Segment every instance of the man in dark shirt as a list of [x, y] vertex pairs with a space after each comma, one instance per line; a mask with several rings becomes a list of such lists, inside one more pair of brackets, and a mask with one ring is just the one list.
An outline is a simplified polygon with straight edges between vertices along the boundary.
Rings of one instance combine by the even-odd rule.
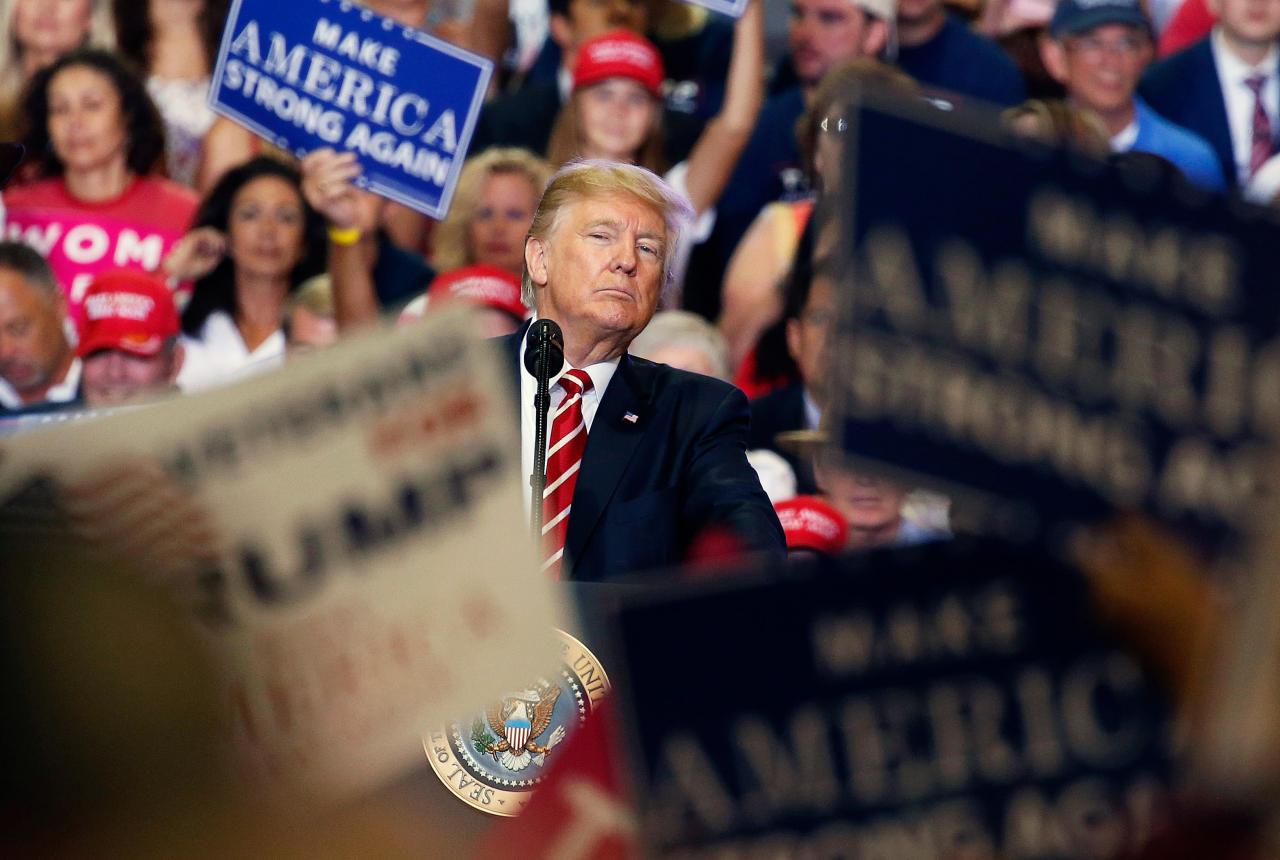
[[941, 0], [899, 0], [897, 20], [898, 50], [897, 62], [901, 69], [926, 86], [1006, 107], [1021, 103], [1026, 97], [1025, 84], [1014, 62], [996, 43], [978, 34], [947, 12]]
[[[897, 0], [793, 0], [788, 40], [791, 64], [799, 84], [770, 97], [762, 108], [753, 133], [718, 204], [716, 226], [710, 238], [695, 250], [685, 288], [685, 306], [713, 318], [718, 312], [718, 290], [729, 256], [759, 211], [769, 202], [806, 193], [794, 128], [804, 111], [807, 99], [827, 72], [852, 59], [881, 56], [889, 43], [891, 25], [895, 17]], [[709, 285], [716, 293], [711, 295], [690, 286], [698, 284]]]

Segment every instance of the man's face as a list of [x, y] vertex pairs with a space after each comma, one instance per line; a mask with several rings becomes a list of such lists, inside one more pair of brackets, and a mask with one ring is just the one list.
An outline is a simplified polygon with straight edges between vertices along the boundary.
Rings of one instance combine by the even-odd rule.
[[1142, 28], [1126, 24], [1105, 24], [1080, 34], [1065, 37], [1062, 41], [1062, 72], [1059, 76], [1072, 99], [1081, 105], [1105, 115], [1126, 109], [1131, 102], [1140, 76], [1151, 55], [1151, 40]]
[[885, 530], [899, 522], [901, 518], [901, 509], [906, 496], [906, 489], [900, 485], [880, 477], [857, 472], [844, 467], [825, 464], [816, 471], [818, 481], [831, 504], [843, 514], [852, 531], [872, 531]]
[[898, 20], [907, 23], [921, 21], [939, 13], [942, 9], [942, 0], [898, 0], [897, 13]]
[[616, 28], [625, 28], [641, 34], [645, 31], [648, 21], [648, 8], [645, 0], [570, 0], [568, 17], [574, 46]]
[[797, 75], [805, 85], [815, 85], [830, 69], [843, 62], [863, 56], [868, 24], [865, 14], [849, 0], [792, 0], [789, 34], [789, 46]]
[[142, 357], [121, 350], [109, 349], [99, 350], [83, 359], [82, 380], [85, 403], [92, 407], [111, 406], [129, 402], [167, 389], [176, 379], [178, 364], [176, 346], [169, 346], [153, 357]]
[[531, 238], [526, 246], [526, 260], [535, 289], [538, 316], [558, 321], [565, 333], [567, 350], [590, 352], [594, 345], [608, 342], [624, 346], [646, 326], [654, 314], [661, 293], [667, 237], [664, 218], [648, 204], [625, 193], [578, 199], [562, 208], [547, 240]]
[[34, 399], [41, 390], [58, 381], [55, 376], [69, 360], [71, 349], [63, 330], [64, 307], [60, 297], [49, 297], [44, 292], [28, 283], [22, 275], [10, 269], [0, 267], [0, 376], [25, 398], [29, 391]]
[[1249, 44], [1261, 46], [1274, 41], [1280, 36], [1280, 0], [1210, 0], [1209, 7], [1217, 16], [1225, 32], [1239, 41]]
[[819, 404], [825, 406], [827, 394], [826, 377], [826, 363], [827, 343], [836, 321], [836, 285], [826, 276], [814, 276], [809, 295], [800, 316], [787, 322], [786, 335], [789, 352], [799, 368], [806, 387]]

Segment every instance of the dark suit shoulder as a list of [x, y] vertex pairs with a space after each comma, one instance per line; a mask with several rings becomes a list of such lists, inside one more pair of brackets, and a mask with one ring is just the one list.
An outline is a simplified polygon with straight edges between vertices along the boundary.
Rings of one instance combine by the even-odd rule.
[[647, 393], [655, 402], [665, 396], [674, 395], [719, 403], [727, 398], [739, 397], [745, 407], [746, 398], [742, 391], [732, 384], [713, 377], [660, 364], [627, 354], [627, 359], [630, 369], [644, 385]]
[[803, 429], [805, 425], [803, 386], [795, 384], [774, 391], [757, 398], [751, 402], [752, 417], [750, 435], [750, 445], [754, 448], [776, 448], [775, 436], [782, 432]]
[[1206, 69], [1215, 66], [1208, 37], [1149, 66], [1143, 75], [1139, 87], [1139, 94], [1160, 112], [1165, 113], [1169, 103], [1186, 97], [1186, 87], [1189, 81], [1200, 83], [1206, 74]]

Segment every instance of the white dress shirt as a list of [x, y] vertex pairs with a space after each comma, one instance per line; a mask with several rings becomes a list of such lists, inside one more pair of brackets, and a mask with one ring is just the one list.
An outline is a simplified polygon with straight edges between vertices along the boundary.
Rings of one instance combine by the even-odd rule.
[[[62, 380], [49, 388], [44, 398], [38, 403], [66, 403], [75, 399], [78, 393], [82, 367], [80, 358], [75, 358]], [[20, 395], [6, 380], [0, 377], [0, 407], [13, 410], [20, 409], [27, 405], [35, 406], [35, 403], [24, 404]]]
[[1260, 63], [1255, 66], [1248, 66], [1227, 47], [1219, 27], [1215, 26], [1211, 34], [1210, 43], [1223, 95], [1238, 180], [1243, 183], [1249, 179], [1252, 149], [1253, 120], [1256, 101], [1253, 91], [1244, 81], [1256, 74], [1261, 74], [1266, 78], [1261, 93], [1263, 105], [1270, 119], [1273, 139], [1280, 130], [1280, 83], [1277, 79], [1277, 66], [1280, 53], [1274, 43]]
[[251, 375], [284, 366], [286, 339], [282, 329], [278, 329], [252, 351], [248, 349], [233, 318], [225, 311], [215, 311], [209, 315], [202, 327], [198, 339], [182, 335], [181, 342], [184, 348], [184, 359], [176, 384], [186, 394], [230, 383]]
[[[526, 517], [531, 514], [531, 490], [528, 479], [533, 469], [536, 416], [534, 402], [537, 387], [536, 378], [525, 369], [524, 359], [527, 337], [522, 341], [518, 353], [520, 384], [522, 486]], [[593, 387], [582, 395], [582, 409], [585, 424], [589, 435], [600, 402], [620, 362], [620, 357], [583, 367], [592, 380]], [[550, 399], [548, 419], [564, 396], [565, 390], [559, 383], [559, 379], [570, 367], [567, 362], [561, 372], [552, 377], [549, 387]], [[551, 443], [551, 420], [547, 422], [547, 444]]]
[[1110, 138], [1110, 148], [1113, 153], [1126, 152], [1132, 149], [1137, 140], [1139, 133], [1139, 127], [1136, 115], [1135, 118], [1123, 129], [1115, 135]]

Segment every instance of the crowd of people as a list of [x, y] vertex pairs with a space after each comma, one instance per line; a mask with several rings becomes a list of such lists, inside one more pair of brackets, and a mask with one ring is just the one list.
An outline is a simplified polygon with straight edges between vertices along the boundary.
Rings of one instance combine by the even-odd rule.
[[[838, 299], [830, 198], [838, 192], [843, 98], [856, 81], [904, 98], [967, 107], [1008, 131], [1110, 158], [1140, 152], [1202, 189], [1272, 204], [1279, 193], [1280, 0], [1003, 0], [949, 5], [940, 0], [791, 0], [785, 51], [768, 51], [763, 0], [751, 0], [736, 21], [675, 0], [552, 0], [531, 27], [525, 3], [516, 28], [504, 1], [476, 0], [471, 21], [446, 18], [427, 0], [366, 0], [370, 9], [496, 59], [502, 69], [479, 116], [450, 211], [440, 223], [357, 187], [361, 167], [352, 153], [321, 148], [297, 161], [210, 109], [205, 101], [228, 6], [225, 0], [151, 0], [138, 6], [103, 0], [0, 0], [7, 49], [0, 57], [0, 139], [23, 142], [28, 156], [4, 190], [0, 274], [0, 417], [117, 405], [160, 394], [201, 391], [261, 372], [385, 319], [405, 324], [450, 301], [477, 305], [492, 336], [515, 333], [535, 309], [520, 281], [529, 277], [527, 241], [544, 189], [557, 170], [580, 159], [636, 165], [662, 177], [690, 203], [695, 218], [662, 260], [669, 276], [660, 311], [630, 352], [731, 382], [752, 398], [751, 458], [796, 548], [824, 551], [934, 539], [947, 535], [946, 503], [874, 475], [863, 475], [813, 453], [829, 396], [824, 357]], [[529, 32], [544, 32], [544, 43], [528, 45]]]

